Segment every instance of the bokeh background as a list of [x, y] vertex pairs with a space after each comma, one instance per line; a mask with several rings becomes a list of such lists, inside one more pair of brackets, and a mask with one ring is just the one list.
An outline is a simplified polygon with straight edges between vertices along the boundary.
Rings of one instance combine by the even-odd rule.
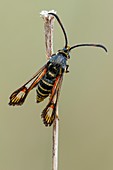
[[[70, 45], [86, 42], [95, 42], [104, 44], [108, 49], [108, 55], [103, 50], [96, 48], [80, 48], [72, 51], [69, 63], [70, 67], [70, 73], [65, 75], [59, 102], [59, 115], [60, 119], [59, 124], [59, 170], [76, 170], [113, 170], [113, 0], [97, 0], [93, 1], [87, 0], [71, 0], [67, 1], [63, 0], [51, 1], [37, 0], [9, 0], [1, 0], [0, 3], [0, 169], [3, 170], [51, 170], [52, 144], [52, 127], [48, 128], [44, 127], [40, 115], [47, 102], [47, 100], [39, 105], [35, 103], [36, 94], [35, 89], [31, 92], [23, 106], [19, 107], [10, 107], [8, 104], [10, 94], [24, 83], [46, 62], [44, 38], [43, 25], [43, 21], [40, 17], [39, 13], [43, 10], [49, 10], [54, 9], [60, 17], [65, 27], [68, 34]], [[54, 33], [54, 52], [63, 47], [64, 41], [61, 30], [57, 22], [55, 22]]]

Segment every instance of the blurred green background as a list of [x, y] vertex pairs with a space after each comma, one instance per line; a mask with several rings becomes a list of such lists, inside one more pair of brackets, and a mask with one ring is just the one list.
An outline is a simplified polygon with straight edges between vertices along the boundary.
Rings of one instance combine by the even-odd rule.
[[[65, 27], [68, 34], [70, 45], [87, 42], [103, 43], [108, 49], [108, 56], [103, 50], [96, 48], [80, 48], [72, 51], [69, 63], [70, 67], [70, 73], [65, 75], [59, 102], [59, 115], [60, 119], [59, 124], [59, 170], [113, 170], [113, 46], [113, 0], [97, 0], [93, 1], [87, 0], [78, 0], [60, 1], [50, 0], [46, 1], [42, 0], [9, 0], [1, 0], [0, 3], [0, 83], [0, 169], [3, 170], [51, 170], [52, 142], [52, 127], [48, 128], [45, 128], [40, 117], [41, 112], [47, 103], [47, 100], [39, 105], [35, 103], [36, 94], [35, 89], [30, 93], [26, 101], [22, 107], [9, 107], [8, 104], [10, 94], [24, 83], [46, 62], [43, 25], [43, 21], [40, 17], [39, 13], [43, 10], [49, 10], [54, 9], [60, 17]], [[64, 39], [59, 25], [55, 21], [54, 36], [54, 52], [63, 47], [64, 43]]]

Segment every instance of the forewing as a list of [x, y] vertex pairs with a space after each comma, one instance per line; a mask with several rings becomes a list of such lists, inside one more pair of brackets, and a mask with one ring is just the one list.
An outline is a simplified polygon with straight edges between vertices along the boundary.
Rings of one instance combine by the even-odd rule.
[[37, 72], [36, 73], [36, 74], [28, 81], [21, 87], [12, 93], [10, 97], [9, 105], [14, 105], [12, 106], [18, 105], [22, 105], [24, 102], [28, 94], [37, 84], [40, 80], [45, 74], [47, 70], [47, 64], [46, 64]]
[[49, 102], [46, 107], [43, 111], [41, 115], [42, 120], [43, 118], [43, 124], [44, 122], [45, 126], [51, 126], [56, 116], [56, 109], [57, 105], [60, 92], [62, 82], [63, 78], [63, 74], [59, 76], [55, 82], [54, 86], [53, 87], [52, 92], [50, 97]]

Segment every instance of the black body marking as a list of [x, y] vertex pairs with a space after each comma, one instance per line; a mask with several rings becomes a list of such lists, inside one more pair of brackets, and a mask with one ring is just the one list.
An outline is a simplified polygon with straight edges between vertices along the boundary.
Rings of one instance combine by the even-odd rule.
[[46, 68], [48, 68], [46, 73], [42, 78], [37, 85], [37, 91], [36, 89], [37, 95], [36, 102], [38, 103], [42, 101], [51, 94], [51, 91], [58, 76], [59, 75], [64, 73], [64, 70], [68, 71], [67, 70], [67, 66], [66, 61], [67, 60], [65, 56], [63, 55], [65, 54], [61, 54], [59, 53], [57, 54], [52, 56], [52, 57], [49, 61], [47, 65], [48, 67]]

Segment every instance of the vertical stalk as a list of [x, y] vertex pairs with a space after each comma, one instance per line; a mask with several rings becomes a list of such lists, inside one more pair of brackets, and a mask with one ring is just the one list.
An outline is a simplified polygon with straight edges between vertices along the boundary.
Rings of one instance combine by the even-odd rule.
[[53, 34], [54, 20], [54, 16], [48, 14], [48, 12], [50, 12], [57, 13], [53, 10], [51, 11], [43, 11], [40, 13], [42, 18], [43, 18], [44, 22], [44, 31], [45, 39], [46, 53], [47, 59], [49, 59], [53, 53]]
[[[54, 20], [54, 16], [48, 14], [48, 12], [57, 13], [53, 10], [51, 11], [43, 11], [40, 13], [42, 18], [43, 18], [44, 22], [44, 29], [45, 39], [46, 51], [47, 59], [49, 59], [53, 53], [53, 32]], [[52, 153], [52, 170], [58, 170], [58, 107], [57, 105], [56, 113], [56, 117], [53, 123], [53, 132], [52, 136], [53, 134], [52, 138], [53, 142]]]
[[53, 143], [52, 158], [52, 170], [58, 170], [58, 136], [59, 130], [58, 132], [59, 128], [58, 130], [59, 127], [58, 122], [58, 106], [57, 104], [56, 115], [57, 115], [53, 123]]

